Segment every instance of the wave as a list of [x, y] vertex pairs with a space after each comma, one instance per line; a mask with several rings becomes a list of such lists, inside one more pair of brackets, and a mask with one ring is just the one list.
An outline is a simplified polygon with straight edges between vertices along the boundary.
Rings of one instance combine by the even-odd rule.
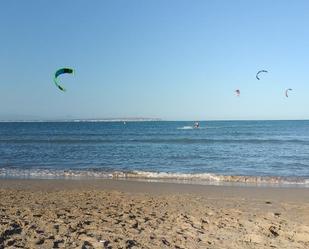
[[181, 130], [191, 130], [195, 128], [192, 126], [182, 126], [184, 127], [179, 127], [176, 129]]
[[[158, 172], [136, 171], [125, 173], [125, 178], [133, 178], [156, 179], [179, 180], [190, 182], [196, 182], [200, 183], [205, 182], [219, 182], [240, 183], [263, 184], [296, 184], [309, 185], [309, 178], [293, 177], [268, 176], [252, 176], [230, 175], [221, 175], [210, 173], [180, 173]], [[123, 177], [123, 171], [119, 176]]]
[[182, 126], [184, 127], [179, 127], [176, 129], [181, 130], [200, 130], [207, 129], [218, 128], [216, 127], [201, 126], [197, 128], [196, 128], [193, 126]]
[[200, 144], [223, 143], [231, 143], [235, 144], [239, 143], [250, 144], [274, 144], [289, 143], [296, 144], [309, 145], [309, 140], [293, 139], [223, 139], [193, 138], [171, 138], [167, 139], [161, 138], [156, 138], [134, 139], [104, 139], [96, 138], [90, 139], [82, 138], [76, 139], [72, 138], [66, 139], [67, 138], [61, 139], [6, 139], [0, 139], [0, 143], [53, 143], [66, 144], [64, 143], [70, 144], [75, 143], [73, 144], [80, 143], [151, 143], [174, 144]]
[[79, 179], [88, 178], [111, 179], [130, 179], [146, 181], [158, 181], [196, 184], [223, 185], [228, 183], [233, 184], [269, 185], [279, 186], [294, 185], [309, 187], [309, 177], [292, 177], [270, 176], [252, 176], [230, 175], [222, 175], [210, 173], [180, 173], [160, 172], [138, 171], [112, 171], [108, 172], [95, 169], [81, 170], [74, 170], [70, 169], [66, 170], [54, 169], [30, 169], [8, 168], [0, 168], [0, 178], [28, 178], [51, 179]]

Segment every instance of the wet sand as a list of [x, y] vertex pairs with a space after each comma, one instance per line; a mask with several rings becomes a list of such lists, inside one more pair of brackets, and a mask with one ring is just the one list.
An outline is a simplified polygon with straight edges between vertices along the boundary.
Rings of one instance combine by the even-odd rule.
[[235, 187], [161, 183], [150, 183], [130, 181], [102, 180], [0, 180], [0, 248], [309, 248], [309, 189], [297, 188]]

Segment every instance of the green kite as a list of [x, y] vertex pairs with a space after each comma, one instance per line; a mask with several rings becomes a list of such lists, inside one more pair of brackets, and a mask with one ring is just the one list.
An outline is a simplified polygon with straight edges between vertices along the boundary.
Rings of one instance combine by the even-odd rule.
[[58, 80], [58, 76], [59, 76], [63, 74], [74, 74], [74, 70], [70, 68], [60, 68], [62, 69], [58, 69], [55, 73], [54, 78], [54, 82], [56, 85], [60, 90], [65, 92], [67, 90], [64, 87], [59, 84]]

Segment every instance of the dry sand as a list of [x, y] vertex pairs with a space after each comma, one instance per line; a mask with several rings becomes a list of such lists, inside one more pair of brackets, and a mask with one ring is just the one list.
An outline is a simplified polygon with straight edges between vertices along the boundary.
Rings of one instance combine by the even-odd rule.
[[0, 248], [191, 248], [309, 248], [309, 189], [284, 188], [207, 186], [161, 183], [148, 183], [128, 181], [99, 180], [0, 180]]

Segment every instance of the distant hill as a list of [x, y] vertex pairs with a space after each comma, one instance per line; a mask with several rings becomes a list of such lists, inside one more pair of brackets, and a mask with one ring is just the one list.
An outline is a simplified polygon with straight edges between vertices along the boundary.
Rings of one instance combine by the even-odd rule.
[[104, 118], [100, 119], [75, 119], [71, 121], [78, 122], [131, 122], [136, 122], [153, 121], [161, 121], [161, 119], [157, 118]]
[[161, 119], [157, 118], [145, 118], [141, 117], [117, 118], [75, 118], [71, 117], [65, 118], [43, 118], [34, 116], [26, 115], [0, 115], [0, 122], [131, 122], [129, 121], [134, 122], [155, 121], [161, 121]]

